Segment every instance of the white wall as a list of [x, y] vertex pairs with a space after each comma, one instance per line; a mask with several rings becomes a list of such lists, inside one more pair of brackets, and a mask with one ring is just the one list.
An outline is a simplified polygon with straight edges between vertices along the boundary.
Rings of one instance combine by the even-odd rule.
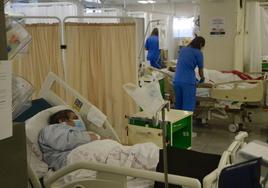
[[[205, 62], [205, 67], [210, 69], [223, 70], [230, 70], [234, 68], [234, 43], [236, 27], [236, 4], [237, 6], [236, 0], [201, 0], [200, 7], [200, 15], [201, 23], [200, 31], [201, 29], [201, 34], [206, 40], [206, 45], [204, 50]], [[211, 19], [215, 17], [220, 17], [224, 18], [225, 22], [225, 28], [226, 34], [223, 36], [210, 36], [210, 28], [211, 30], [210, 23]]]
[[175, 3], [167, 4], [169, 3], [155, 4], [148, 4], [142, 5], [144, 4], [138, 5], [128, 5], [126, 8], [129, 10], [137, 11], [154, 12], [159, 12], [173, 15], [177, 17], [192, 17], [194, 14], [194, 7], [192, 2], [190, 0], [189, 3]]
[[[189, 3], [172, 3], [170, 4], [166, 3], [151, 5], [153, 4], [137, 5], [129, 5], [126, 7], [128, 11], [147, 12], [145, 19], [145, 24], [147, 27], [148, 20], [154, 20], [156, 19], [165, 20], [166, 24], [168, 24], [168, 29], [167, 27], [168, 33], [167, 43], [168, 55], [168, 60], [172, 60], [177, 57], [177, 46], [178, 42], [177, 41], [173, 36], [173, 16], [176, 17], [193, 17], [194, 15], [195, 6], [190, 0]], [[149, 33], [147, 33], [147, 38], [150, 33], [152, 28], [150, 28]], [[155, 27], [152, 23], [151, 27]]]

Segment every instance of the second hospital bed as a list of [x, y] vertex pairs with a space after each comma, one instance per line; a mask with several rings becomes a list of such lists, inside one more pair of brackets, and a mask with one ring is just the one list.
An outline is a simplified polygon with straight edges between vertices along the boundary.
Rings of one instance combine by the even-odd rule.
[[[208, 70], [204, 72], [209, 84], [212, 82], [211, 87], [207, 87], [206, 83], [204, 88], [201, 83], [197, 91], [197, 99], [198, 103], [197, 108], [197, 113], [199, 109], [199, 112], [196, 117], [201, 119], [201, 123], [205, 123], [209, 120], [214, 117], [224, 119], [232, 119], [232, 123], [230, 124], [228, 128], [230, 132], [236, 132], [240, 130], [245, 128], [245, 122], [251, 122], [251, 113], [247, 110], [252, 107], [256, 108], [261, 107], [265, 105], [266, 95], [266, 75], [261, 74], [260, 77], [254, 77], [247, 74], [241, 73], [238, 71], [232, 71], [224, 73], [218, 71], [212, 70]], [[238, 75], [243, 74], [240, 76]]]
[[[116, 188], [127, 187], [127, 176], [142, 178], [144, 179], [133, 179], [137, 182], [131, 185], [134, 187], [146, 187], [144, 182], [148, 182], [147, 187], [153, 187], [153, 181], [157, 181], [164, 182], [164, 175], [163, 173], [137, 169], [128, 168], [116, 166], [91, 162], [81, 162], [74, 164], [65, 167], [56, 172], [44, 181], [44, 185], [46, 188], [55, 187], [73, 188], [94, 187], [118, 187]], [[74, 90], [52, 73], [50, 73], [45, 82], [40, 92], [39, 99], [45, 100], [44, 104], [47, 105], [40, 105], [39, 101], [34, 101], [38, 103], [37, 108], [43, 107], [43, 109], [36, 110], [36, 112], [31, 112], [31, 109], [28, 110], [28, 116], [26, 119], [34, 115], [39, 111], [46, 109], [51, 106], [64, 105], [68, 103], [51, 90], [54, 83], [57, 82], [65, 88], [67, 92], [71, 93], [74, 97], [75, 107], [86, 124], [91, 124], [86, 117], [91, 108], [94, 107]], [[244, 139], [247, 135], [246, 133], [242, 133], [236, 137], [234, 141], [226, 151], [224, 151], [220, 159], [219, 163], [212, 172], [207, 174], [200, 183], [199, 179], [182, 176], [169, 174], [169, 183], [181, 185], [184, 187], [201, 187], [201, 182], [204, 188], [210, 188], [217, 187], [217, 183], [219, 179], [219, 174], [223, 168], [233, 163], [233, 159], [236, 152], [244, 145]], [[56, 184], [54, 183], [68, 173], [81, 169], [93, 170], [98, 172], [96, 178], [79, 179], [71, 181], [66, 184]], [[120, 141], [112, 127], [106, 119], [103, 127], [94, 126], [87, 126], [92, 131], [115, 140]], [[31, 164], [31, 160], [28, 166], [28, 171], [32, 184], [34, 188], [40, 188], [41, 186], [37, 175], [38, 169], [35, 169], [38, 165]], [[37, 134], [37, 130], [34, 134], [32, 127], [38, 125], [28, 126], [26, 122], [26, 127], [27, 137], [31, 137], [31, 135]], [[35, 160], [40, 163], [40, 158], [36, 157]], [[146, 179], [153, 180], [150, 182], [143, 180]], [[32, 144], [36, 144], [31, 138]], [[23, 114], [18, 119], [22, 118]], [[40, 130], [41, 127], [37, 128]]]
[[[204, 69], [205, 83], [203, 84], [198, 84], [196, 92], [197, 100], [197, 104], [195, 114], [198, 123], [205, 124], [212, 118], [231, 119], [234, 121], [228, 127], [230, 132], [237, 132], [241, 127], [242, 129], [246, 121], [252, 122], [251, 121], [250, 113], [246, 110], [248, 106], [253, 107], [260, 107], [266, 105], [266, 93], [267, 75], [262, 73], [258, 73], [251, 75], [246, 74], [238, 71], [228, 71], [222, 72], [208, 69]], [[172, 70], [168, 69], [163, 69], [159, 70], [152, 68], [154, 70], [162, 73], [166, 75], [170, 84], [173, 85], [174, 67]]]

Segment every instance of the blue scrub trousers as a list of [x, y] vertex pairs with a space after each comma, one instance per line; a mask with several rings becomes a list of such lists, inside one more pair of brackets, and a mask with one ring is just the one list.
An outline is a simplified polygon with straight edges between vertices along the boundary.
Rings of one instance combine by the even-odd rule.
[[177, 109], [189, 111], [194, 111], [196, 103], [196, 86], [195, 84], [179, 83], [174, 83], [175, 97], [176, 99], [175, 104], [175, 108]]

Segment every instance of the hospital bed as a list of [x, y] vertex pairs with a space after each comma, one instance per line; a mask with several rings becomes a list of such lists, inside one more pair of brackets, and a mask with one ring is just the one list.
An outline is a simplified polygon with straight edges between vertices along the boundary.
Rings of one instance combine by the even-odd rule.
[[201, 119], [201, 123], [207, 123], [207, 121], [213, 118], [228, 119], [232, 119], [232, 123], [228, 125], [229, 132], [236, 132], [244, 128], [245, 122], [251, 122], [251, 113], [247, 111], [249, 107], [254, 107], [254, 108], [263, 106], [265, 96], [265, 92], [264, 88], [267, 80], [240, 80], [238, 81], [233, 81], [215, 84], [211, 85], [211, 88], [206, 87], [202, 87], [202, 84], [199, 85], [197, 89], [197, 111], [196, 115], [197, 119]]
[[[266, 102], [267, 88], [267, 75], [263, 73], [251, 73], [252, 77], [258, 75], [264, 79], [258, 80], [242, 80], [237, 76], [229, 74], [225, 78], [216, 78], [215, 72], [219, 71], [212, 71], [211, 75], [218, 81], [213, 83], [210, 79], [209, 75], [205, 73], [206, 80], [210, 83], [198, 84], [197, 86], [197, 90], [196, 94], [197, 98], [197, 103], [196, 110], [194, 116], [198, 123], [199, 124], [206, 124], [209, 120], [213, 118], [228, 119], [232, 119], [233, 121], [228, 127], [230, 132], [236, 132], [244, 128], [245, 122], [251, 122], [251, 114], [248, 110], [248, 107], [259, 107], [266, 106]], [[150, 67], [150, 69], [165, 74], [170, 85], [173, 85], [174, 69], [166, 68], [161, 70]]]
[[[53, 73], [49, 73], [42, 87], [37, 100], [34, 101], [32, 108], [35, 108], [36, 112], [32, 112], [30, 108], [16, 120], [19, 121], [23, 120], [25, 115], [30, 114], [34, 117], [39, 113], [48, 109], [52, 106], [65, 105], [71, 106], [75, 112], [79, 112], [79, 114], [87, 126], [88, 130], [92, 131], [104, 137], [113, 139], [119, 142], [121, 141], [107, 119], [105, 121], [102, 127], [92, 125], [87, 119], [88, 114], [94, 106], [73, 89], [71, 88], [63, 81]], [[64, 175], [74, 171], [77, 169], [89, 169], [98, 171], [96, 179], [80, 179], [64, 185], [65, 188], [95, 187], [108, 187], [115, 188], [126, 187], [127, 180], [127, 176], [130, 176], [144, 178], [137, 182], [139, 185], [144, 184], [149, 182], [142, 180], [144, 179], [164, 181], [164, 175], [163, 173], [134, 169], [132, 169], [88, 162], [86, 163], [83, 162], [68, 166], [56, 172], [50, 177], [45, 180], [44, 184], [46, 188], [55, 187], [63, 187], [59, 184], [53, 185], [57, 180]], [[180, 184], [189, 187], [201, 187], [200, 183], [197, 179], [186, 177], [171, 175], [169, 175], [169, 182], [175, 184]], [[39, 170], [32, 168], [39, 166], [34, 164], [32, 166], [29, 162], [28, 167], [28, 173], [34, 188], [40, 188], [42, 184], [38, 181], [40, 177], [35, 172]], [[26, 123], [26, 131], [27, 137], [38, 136], [37, 132], [41, 130], [42, 126], [41, 123], [31, 126], [29, 120]], [[67, 99], [64, 99], [53, 91], [56, 83], [63, 87], [66, 95], [71, 95], [71, 101], [67, 102], [67, 101], [70, 96], [63, 96]], [[30, 132], [33, 126], [39, 126], [34, 134]], [[37, 144], [37, 137], [36, 139], [29, 144]], [[38, 157], [35, 157], [35, 162], [40, 162]], [[148, 185], [152, 185], [152, 181], [150, 181]], [[36, 108], [35, 104], [37, 104], [37, 108], [41, 108], [41, 110]], [[44, 172], [44, 167], [40, 170]], [[135, 182], [131, 184], [135, 186]], [[41, 99], [43, 102], [39, 103]], [[32, 152], [30, 155], [34, 155]]]
[[[66, 188], [100, 187], [123, 188], [127, 187], [127, 176], [142, 178], [138, 185], [132, 187], [139, 187], [142, 185], [146, 188], [144, 179], [148, 179], [148, 180], [164, 182], [164, 173], [156, 172], [146, 170], [134, 169], [90, 162], [81, 162], [67, 166], [55, 172], [44, 181], [45, 188], [59, 187]], [[108, 137], [115, 140], [120, 141], [120, 140], [106, 118], [103, 126], [95, 126], [87, 119], [88, 113], [94, 106], [90, 103], [64, 82], [51, 72], [50, 72], [43, 85], [38, 98], [44, 100], [49, 104], [44, 110], [47, 108], [48, 112], [53, 113], [48, 110], [49, 105], [54, 106], [71, 104], [67, 102], [63, 98], [59, 96], [52, 90], [55, 83], [60, 84], [69, 94], [73, 95], [73, 109], [80, 114], [81, 118], [85, 121], [88, 129], [97, 133], [102, 136]], [[202, 182], [203, 188], [216, 188], [220, 173], [223, 168], [232, 164], [236, 153], [243, 146], [245, 137], [248, 135], [244, 132], [235, 137], [234, 141], [227, 150], [222, 153], [219, 164], [215, 168], [215, 170], [205, 176]], [[79, 179], [63, 184], [59, 180], [65, 175], [80, 169], [85, 169], [97, 171], [97, 176], [94, 178]], [[186, 187], [198, 188], [201, 187], [200, 181], [194, 178], [168, 174], [168, 179], [169, 183]], [[34, 188], [41, 188], [41, 184], [39, 180], [40, 176], [37, 175], [37, 169], [34, 169], [39, 165], [33, 165], [29, 160], [28, 167], [28, 171], [29, 177]], [[28, 125], [30, 120], [26, 121], [26, 131], [27, 137], [34, 137], [37, 141], [38, 131], [32, 131], [33, 126], [38, 126], [39, 131], [42, 127], [42, 124], [38, 118], [33, 118], [37, 116], [38, 117], [38, 113], [32, 113], [33, 117], [30, 119], [35, 119], [41, 123], [30, 126]], [[152, 187], [153, 183], [151, 181], [147, 187]], [[36, 161], [41, 162], [40, 158], [35, 157]], [[38, 143], [31, 140], [33, 145]], [[31, 109], [27, 110], [31, 112]]]

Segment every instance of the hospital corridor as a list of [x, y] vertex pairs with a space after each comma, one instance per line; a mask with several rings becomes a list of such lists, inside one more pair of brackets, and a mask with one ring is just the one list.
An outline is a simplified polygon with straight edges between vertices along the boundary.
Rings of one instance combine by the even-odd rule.
[[0, 0], [0, 188], [268, 188], [268, 12], [268, 0]]

